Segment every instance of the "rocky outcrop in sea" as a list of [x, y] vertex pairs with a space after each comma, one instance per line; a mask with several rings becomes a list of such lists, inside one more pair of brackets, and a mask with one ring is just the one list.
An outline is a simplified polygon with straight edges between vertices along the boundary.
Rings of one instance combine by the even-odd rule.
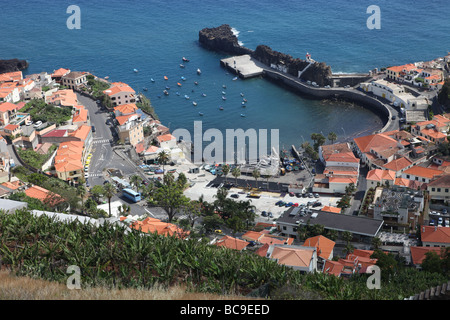
[[29, 64], [26, 60], [12, 59], [8, 59], [10, 60], [0, 60], [0, 73], [4, 73], [17, 71], [21, 71], [27, 68], [28, 68]]

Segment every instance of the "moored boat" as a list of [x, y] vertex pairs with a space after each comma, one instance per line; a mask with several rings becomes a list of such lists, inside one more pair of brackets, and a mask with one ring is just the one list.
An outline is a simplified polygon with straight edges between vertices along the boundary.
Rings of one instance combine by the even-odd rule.
[[182, 85], [182, 84], [178, 82], [177, 84], [180, 88]]
[[231, 80], [235, 81], [239, 78], [237, 77], [235, 77]]
[[201, 112], [199, 112], [199, 115], [201, 116], [205, 115]]
[[197, 106], [197, 102], [194, 101], [193, 104], [195, 106]]
[[164, 80], [168, 80], [168, 77], [166, 76], [164, 76]]
[[246, 117], [246, 115], [245, 114], [241, 114], [241, 117]]
[[151, 82], [155, 82], [155, 81], [152, 77], [151, 80], [150, 78]]
[[184, 57], [182, 57], [182, 61], [187, 62], [191, 61], [190, 60]]
[[187, 79], [183, 76], [181, 76], [181, 79], [184, 81]]
[[193, 83], [196, 85], [200, 84], [196, 81]]
[[222, 96], [222, 100], [226, 100], [226, 97]]
[[200, 75], [201, 73], [201, 71], [198, 67], [197, 72], [197, 74]]
[[221, 106], [220, 105], [219, 110], [224, 110], [223, 106]]
[[186, 100], [189, 100], [191, 98], [187, 95], [184, 96]]
[[166, 90], [165, 90], [162, 92], [166, 95], [169, 95], [169, 92]]
[[182, 64], [180, 64], [180, 68], [184, 68], [186, 67]]

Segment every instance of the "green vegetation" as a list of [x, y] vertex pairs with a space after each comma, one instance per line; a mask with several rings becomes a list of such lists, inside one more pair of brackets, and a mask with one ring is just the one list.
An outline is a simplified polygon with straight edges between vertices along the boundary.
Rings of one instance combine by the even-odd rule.
[[41, 121], [44, 123], [54, 123], [60, 125], [71, 119], [72, 115], [72, 107], [58, 107], [48, 104], [42, 99], [33, 99], [25, 105], [21, 112], [28, 113], [30, 114], [33, 121]]
[[[67, 269], [71, 264], [80, 267], [82, 288], [93, 287], [101, 287], [121, 289], [130, 288], [149, 289], [161, 286], [166, 288], [176, 284], [184, 285], [191, 291], [224, 294], [235, 294], [246, 295], [263, 286], [267, 286], [270, 299], [315, 299], [364, 300], [402, 299], [447, 281], [447, 277], [440, 274], [420, 271], [414, 268], [402, 267], [395, 257], [387, 256], [380, 265], [382, 271], [381, 290], [369, 290], [366, 285], [368, 274], [356, 274], [349, 279], [345, 279], [320, 273], [304, 274], [247, 251], [241, 252], [209, 245], [195, 239], [187, 240], [150, 234], [144, 236], [137, 230], [126, 231], [125, 226], [106, 224], [97, 227], [91, 224], [84, 224], [77, 221], [65, 224], [47, 216], [35, 217], [26, 210], [19, 210], [13, 215], [0, 213], [0, 251], [3, 266], [10, 269], [15, 275], [36, 277], [65, 284], [68, 279]], [[384, 270], [389, 272], [383, 277]]]
[[446, 79], [442, 88], [438, 95], [438, 102], [442, 105], [448, 108], [449, 106], [450, 108], [450, 79]]
[[93, 97], [97, 99], [102, 98], [103, 94], [103, 91], [109, 88], [110, 86], [107, 82], [99, 80], [96, 80], [94, 76], [93, 75], [89, 75], [85, 78], [87, 78], [87, 84], [90, 88], [90, 93]]
[[153, 107], [149, 98], [142, 94], [140, 94], [141, 99], [140, 100], [140, 101], [136, 103], [136, 106], [145, 112], [151, 115], [153, 119], [159, 120], [157, 119], [159, 119]]
[[24, 162], [32, 167], [41, 170], [42, 166], [50, 157], [57, 148], [54, 144], [49, 149], [47, 154], [41, 154], [37, 152], [32, 149], [28, 149], [22, 150], [18, 147], [17, 151], [20, 157]]

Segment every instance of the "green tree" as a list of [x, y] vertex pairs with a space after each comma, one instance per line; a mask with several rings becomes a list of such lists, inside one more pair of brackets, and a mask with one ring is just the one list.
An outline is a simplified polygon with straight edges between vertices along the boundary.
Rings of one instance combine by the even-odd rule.
[[171, 222], [178, 211], [182, 208], [187, 206], [190, 200], [183, 194], [183, 190], [178, 184], [174, 182], [167, 181], [163, 185], [155, 190], [153, 194], [153, 201], [150, 203], [160, 207], [161, 207], [165, 210], [168, 216], [168, 221]]
[[100, 185], [95, 185], [90, 189], [90, 193], [93, 198], [97, 203], [103, 195], [104, 190], [102, 186]]
[[134, 176], [133, 174], [130, 178], [131, 185], [133, 185], [136, 189], [136, 191], [138, 191], [139, 185], [142, 183], [143, 179], [139, 176], [135, 174]]
[[241, 174], [240, 168], [238, 167], [234, 167], [231, 172], [233, 176], [235, 179], [235, 183], [237, 186], [237, 180], [238, 178]]
[[188, 182], [187, 178], [185, 174], [181, 172], [178, 176], [177, 181], [177, 182], [180, 186], [182, 189], [186, 188]]
[[164, 171], [165, 166], [169, 160], [170, 158], [169, 154], [165, 151], [161, 151], [158, 155], [156, 159], [160, 165], [161, 163], [163, 167], [163, 178], [165, 174], [165, 169]]
[[381, 239], [378, 237], [374, 237], [371, 242], [372, 242], [372, 244], [374, 248], [375, 249], [379, 249], [379, 248], [382, 244]]
[[111, 210], [111, 199], [116, 193], [115, 187], [110, 183], [109, 182], [103, 185], [103, 195], [108, 199], [109, 211], [109, 217], [113, 216], [112, 215]]
[[227, 164], [226, 164], [222, 166], [222, 170], [223, 174], [225, 177], [225, 181], [227, 184], [227, 175], [229, 174], [230, 170], [230, 166]]
[[85, 197], [87, 192], [85, 186], [81, 184], [77, 186], [77, 194], [80, 198], [82, 206], [81, 204], [81, 207], [82, 211], [84, 212], [84, 197]]
[[332, 145], [337, 139], [337, 134], [333, 132], [330, 132], [328, 135], [327, 139], [328, 137], [328, 139], [331, 143]]
[[255, 168], [252, 172], [252, 175], [256, 182], [256, 188], [258, 188], [258, 179], [260, 178], [261, 174], [259, 170]]

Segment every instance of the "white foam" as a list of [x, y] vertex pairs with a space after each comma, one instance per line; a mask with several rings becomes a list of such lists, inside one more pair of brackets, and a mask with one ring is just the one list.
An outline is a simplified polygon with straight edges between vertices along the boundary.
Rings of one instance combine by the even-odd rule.
[[240, 33], [241, 32], [234, 28], [231, 28], [231, 30], [234, 36], [235, 35], [237, 38], [239, 35]]

